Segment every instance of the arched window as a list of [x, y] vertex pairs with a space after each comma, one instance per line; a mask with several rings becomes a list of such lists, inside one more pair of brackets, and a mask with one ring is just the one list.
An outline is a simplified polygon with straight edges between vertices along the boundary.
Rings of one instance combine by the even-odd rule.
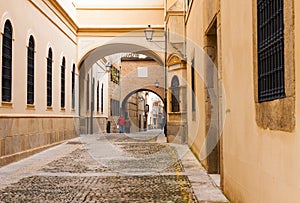
[[61, 108], [64, 108], [65, 106], [65, 57], [63, 57], [61, 67]]
[[99, 112], [100, 104], [100, 100], [99, 95], [100, 97], [100, 91], [99, 82], [98, 80], [97, 87], [97, 112]]
[[72, 73], [72, 109], [75, 109], [75, 64], [73, 64]]
[[5, 23], [3, 38], [2, 49], [2, 101], [9, 102], [11, 101], [12, 97], [12, 32], [13, 32], [11, 23], [8, 19]]
[[179, 104], [180, 98], [180, 92], [179, 85], [179, 81], [177, 76], [174, 76], [172, 79], [171, 83], [171, 87], [172, 97], [171, 102], [172, 112], [179, 112], [180, 110]]
[[104, 96], [104, 87], [102, 83], [101, 92], [101, 113], [103, 113], [104, 107], [103, 100], [104, 102], [103, 94]]
[[50, 47], [48, 51], [47, 64], [47, 106], [52, 106], [52, 50]]
[[30, 36], [30, 37], [27, 50], [27, 104], [34, 104], [34, 52], [35, 44], [33, 36]]
[[86, 87], [87, 87], [86, 91], [87, 89], [87, 96], [86, 94], [87, 98], [87, 103], [85, 104], [87, 104], [86, 108], [87, 106], [87, 110], [89, 110], [89, 94], [90, 86], [90, 82], [89, 73], [87, 76]]

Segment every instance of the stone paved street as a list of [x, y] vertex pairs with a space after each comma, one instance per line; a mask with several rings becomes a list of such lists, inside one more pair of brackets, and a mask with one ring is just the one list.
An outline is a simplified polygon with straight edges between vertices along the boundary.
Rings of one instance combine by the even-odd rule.
[[164, 137], [160, 131], [151, 131], [146, 133], [132, 134], [85, 135], [18, 162], [0, 168], [0, 202], [7, 202], [120, 202], [228, 202], [221, 192], [204, 170], [191, 152], [186, 146], [164, 143]]

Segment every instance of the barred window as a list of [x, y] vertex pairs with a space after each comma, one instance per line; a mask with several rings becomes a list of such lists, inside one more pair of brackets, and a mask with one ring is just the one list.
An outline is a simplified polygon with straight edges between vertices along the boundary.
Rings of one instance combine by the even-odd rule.
[[53, 62], [52, 57], [52, 50], [50, 47], [48, 51], [47, 64], [47, 106], [52, 106], [52, 60]]
[[34, 104], [34, 52], [35, 44], [33, 36], [30, 36], [29, 42], [27, 50], [27, 104]]
[[72, 87], [71, 85], [72, 89], [72, 109], [75, 109], [75, 64], [73, 64], [72, 73]]
[[171, 83], [171, 87], [172, 97], [171, 102], [172, 112], [180, 112], [179, 100], [180, 94], [179, 81], [177, 76], [174, 76], [172, 79]]
[[64, 56], [62, 60], [61, 71], [61, 108], [64, 108], [65, 106], [65, 58]]
[[116, 116], [120, 115], [120, 102], [117, 100], [111, 99], [110, 102], [111, 106], [110, 110], [111, 108], [111, 116]]
[[11, 23], [8, 19], [5, 23], [4, 30], [2, 48], [2, 101], [9, 102], [11, 101], [12, 95], [12, 32], [13, 32]]
[[196, 111], [196, 107], [195, 96], [195, 69], [194, 65], [195, 67], [195, 61], [193, 57], [191, 65], [191, 78], [192, 94], [192, 111]]
[[258, 38], [258, 101], [261, 102], [273, 100], [285, 97], [284, 66], [284, 21], [283, 0], [257, 0]]

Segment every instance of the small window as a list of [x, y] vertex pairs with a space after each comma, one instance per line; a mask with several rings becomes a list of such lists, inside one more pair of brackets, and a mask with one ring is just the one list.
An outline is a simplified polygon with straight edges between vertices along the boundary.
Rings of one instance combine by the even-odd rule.
[[12, 32], [13, 32], [11, 23], [8, 19], [5, 23], [4, 30], [2, 48], [2, 101], [9, 102], [11, 101], [12, 97]]
[[34, 60], [35, 44], [33, 36], [30, 36], [29, 42], [27, 50], [27, 104], [34, 104]]
[[180, 92], [179, 81], [177, 76], [174, 76], [172, 79], [171, 83], [171, 87], [172, 97], [171, 102], [172, 112], [180, 112], [180, 108], [179, 104], [180, 98]]
[[63, 57], [61, 67], [61, 108], [64, 108], [65, 106], [65, 62], [66, 64], [65, 59], [65, 57]]
[[103, 99], [104, 95], [104, 86], [102, 83], [101, 92], [101, 113], [103, 113], [104, 107], [104, 97]]
[[273, 100], [278, 99], [285, 97], [284, 64], [284, 29], [283, 0], [257, 0], [257, 13], [258, 45], [258, 101], [261, 102]]
[[191, 78], [192, 94], [192, 110], [193, 112], [196, 111], [196, 107], [195, 94], [195, 61], [193, 57], [191, 65]]
[[47, 64], [47, 106], [52, 106], [52, 60], [53, 62], [52, 55], [52, 50], [50, 47], [48, 51]]
[[73, 64], [72, 73], [72, 87], [71, 85], [72, 89], [72, 109], [75, 109], [75, 64]]
[[98, 80], [97, 87], [97, 112], [99, 112], [100, 106], [100, 100], [99, 95], [100, 97], [100, 91], [99, 82]]
[[87, 88], [87, 96], [86, 94], [87, 98], [87, 104], [86, 102], [87, 105], [86, 107], [88, 111], [89, 109], [89, 96], [90, 86], [90, 82], [89, 73], [87, 76], [86, 86]]

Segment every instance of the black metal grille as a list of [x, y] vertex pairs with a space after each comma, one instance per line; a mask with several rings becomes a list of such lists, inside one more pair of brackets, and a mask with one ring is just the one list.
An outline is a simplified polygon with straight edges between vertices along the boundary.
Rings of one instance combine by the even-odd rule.
[[258, 0], [257, 3], [258, 31], [258, 98], [259, 102], [268, 101], [277, 99], [285, 97], [284, 68], [284, 28], [283, 5], [283, 0]]
[[112, 99], [110, 100], [111, 108], [111, 116], [116, 116], [120, 115], [120, 102], [117, 100]]
[[192, 111], [196, 111], [196, 107], [195, 96], [195, 69], [194, 65], [195, 67], [195, 61], [193, 57], [191, 65], [191, 81], [192, 85], [191, 83], [192, 89]]
[[27, 104], [33, 104], [34, 102], [34, 47], [35, 45], [33, 37], [31, 36], [29, 40], [29, 45], [27, 49]]
[[61, 108], [64, 108], [65, 106], [65, 58], [63, 57], [61, 68]]
[[47, 65], [47, 106], [52, 106], [52, 49], [50, 48], [48, 52]]
[[174, 76], [172, 79], [171, 84], [172, 94], [172, 98], [171, 102], [172, 112], [179, 112], [180, 110], [179, 102], [180, 92], [179, 85], [179, 81], [177, 76]]
[[73, 64], [72, 77], [72, 109], [75, 109], [75, 64]]
[[3, 37], [2, 52], [2, 101], [6, 101], [9, 102], [11, 101], [11, 97], [12, 75], [12, 27], [10, 21], [7, 20], [5, 24]]

